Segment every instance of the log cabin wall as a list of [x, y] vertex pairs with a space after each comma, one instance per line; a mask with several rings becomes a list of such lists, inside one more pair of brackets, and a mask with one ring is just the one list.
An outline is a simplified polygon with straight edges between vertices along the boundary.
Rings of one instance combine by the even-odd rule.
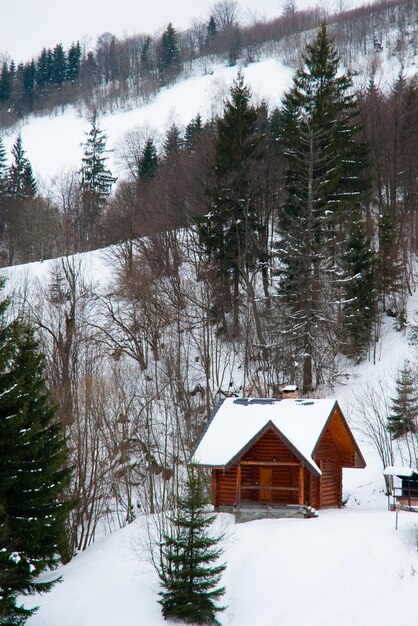
[[[260, 502], [270, 502], [278, 504], [298, 504], [299, 472], [300, 462], [273, 430], [268, 430], [244, 455], [241, 460], [241, 501]], [[212, 469], [212, 497], [214, 506], [233, 506], [237, 500], [237, 465], [230, 469]], [[304, 474], [304, 482], [305, 500], [308, 504], [310, 488], [309, 473], [305, 469]], [[294, 464], [287, 466], [267, 466], [272, 462]], [[246, 465], [246, 462], [266, 463], [266, 466]], [[289, 489], [267, 489], [272, 486], [284, 488], [289, 486]], [[261, 488], [265, 485], [266, 489]]]
[[328, 427], [322, 437], [315, 454], [315, 460], [321, 470], [322, 474], [318, 481], [319, 485], [319, 495], [318, 492], [318, 487], [315, 487], [315, 504], [313, 503], [314, 508], [325, 508], [340, 507], [342, 504], [342, 469], [347, 459], [347, 454], [344, 450], [340, 452], [340, 449], [331, 433], [332, 428]]

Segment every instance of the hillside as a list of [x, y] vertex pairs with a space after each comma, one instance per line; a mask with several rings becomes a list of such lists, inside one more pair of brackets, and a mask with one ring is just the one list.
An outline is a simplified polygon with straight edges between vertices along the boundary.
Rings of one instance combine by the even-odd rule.
[[[7, 460], [17, 440], [34, 439], [35, 409], [23, 410], [32, 394], [16, 384], [5, 389], [14, 403], [4, 422], [0, 526], [7, 543], [0, 545], [1, 574], [0, 619], [16, 599], [6, 586], [20, 568], [28, 579], [43, 571], [40, 581], [61, 574], [64, 581], [43, 597], [24, 597], [26, 607], [40, 606], [28, 626], [106, 626], [139, 620], [147, 626], [164, 623], [157, 603], [159, 583], [147, 559], [148, 528], [173, 508], [198, 439], [219, 399], [233, 396], [237, 407], [273, 405], [286, 384], [298, 385], [307, 402], [292, 401], [304, 413], [300, 422], [277, 400], [296, 438], [270, 420], [260, 430], [262, 457], [248, 457], [236, 467], [217, 466], [211, 482], [229, 505], [241, 499], [309, 508], [345, 504], [338, 510], [320, 510], [317, 519], [264, 520], [235, 526], [231, 515], [218, 514], [216, 524], [224, 536], [226, 610], [220, 617], [221, 626], [371, 626], [416, 625], [412, 601], [418, 569], [418, 514], [402, 512], [395, 530], [395, 513], [389, 512], [382, 469], [389, 464], [415, 467], [418, 454], [418, 292], [418, 175], [418, 43], [417, 0], [383, 0], [373, 5], [299, 10], [289, 1], [281, 17], [240, 22], [228, 12], [177, 32], [171, 25], [151, 36], [107, 33], [91, 46], [54, 47], [18, 66], [6, 60], [0, 68], [0, 124], [5, 128], [0, 147], [0, 273], [8, 318], [19, 316], [32, 327], [41, 351], [40, 388], [45, 381], [53, 403], [49, 418], [65, 436], [65, 461], [74, 471], [60, 497], [72, 496], [74, 507], [60, 524], [62, 540], [47, 540], [47, 548], [70, 561], [51, 574], [24, 555], [27, 533], [17, 534], [22, 519], [29, 529], [34, 519], [49, 535], [50, 517], [12, 511], [16, 502], [28, 503], [34, 471], [26, 442], [14, 465]], [[336, 404], [310, 398], [337, 398], [367, 462], [366, 470], [345, 470], [341, 496], [342, 467], [361, 467], [364, 463], [338, 408], [309, 422], [310, 410]], [[5, 364], [19, 382], [20, 335], [28, 330], [15, 323], [4, 331], [12, 350]], [[46, 473], [36, 473], [47, 501], [59, 481], [44, 482]], [[28, 456], [28, 485], [18, 479]], [[241, 433], [245, 431], [239, 410], [233, 413]], [[37, 470], [50, 457], [41, 450]], [[229, 0], [214, 6], [236, 10]], [[312, 439], [302, 457], [308, 428]]]
[[[372, 447], [357, 433], [368, 465], [365, 470], [345, 470], [344, 491], [348, 504], [341, 510], [320, 511], [318, 518], [305, 520], [265, 520], [234, 526], [232, 517], [225, 514], [219, 515], [217, 523], [225, 534], [224, 557], [228, 564], [223, 580], [227, 590], [225, 598], [227, 609], [220, 619], [223, 626], [276, 626], [278, 618], [283, 626], [304, 626], [308, 623], [320, 626], [342, 625], [389, 626], [395, 622], [408, 626], [415, 626], [414, 602], [418, 556], [416, 549], [418, 533], [418, 514], [400, 512], [399, 529], [395, 531], [395, 514], [387, 511], [381, 463]], [[146, 517], [140, 515], [134, 523], [101, 539], [55, 573], [63, 576], [63, 581], [50, 594], [24, 601], [28, 606], [40, 605], [39, 613], [28, 621], [29, 626], [106, 626], [139, 620], [147, 626], [158, 626], [164, 623], [157, 602], [158, 582], [145, 556], [144, 539]], [[388, 319], [379, 344], [377, 364], [366, 362], [350, 370], [344, 385], [337, 386], [330, 396], [337, 398], [351, 422], [366, 384], [378, 385], [382, 380], [386, 387], [392, 388], [394, 371], [404, 358], [417, 359], [416, 347], [409, 342], [408, 333], [395, 332], [392, 320]], [[20, 284], [24, 275], [33, 286], [38, 279], [45, 281], [52, 261], [7, 271], [12, 285]], [[97, 252], [84, 258], [90, 275], [103, 286], [108, 282], [107, 252]], [[408, 305], [411, 325], [418, 323], [418, 299], [415, 293]]]

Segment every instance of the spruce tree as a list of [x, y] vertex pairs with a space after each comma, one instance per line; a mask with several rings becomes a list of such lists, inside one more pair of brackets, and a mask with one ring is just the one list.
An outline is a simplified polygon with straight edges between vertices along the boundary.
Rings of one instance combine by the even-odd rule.
[[107, 137], [100, 127], [98, 115], [95, 111], [92, 116], [90, 129], [86, 134], [86, 140], [82, 145], [84, 149], [81, 168], [79, 172], [81, 176], [80, 188], [82, 195], [82, 210], [81, 221], [79, 225], [80, 233], [80, 241], [83, 246], [91, 247], [98, 244], [100, 239], [99, 235], [102, 215], [115, 180], [107, 166], [107, 156], [109, 152], [106, 148]]
[[153, 139], [149, 138], [144, 145], [139, 163], [138, 170], [139, 180], [146, 182], [154, 178], [157, 172], [159, 163], [156, 148]]
[[80, 44], [78, 41], [76, 44], [72, 43], [67, 53], [66, 73], [65, 78], [68, 81], [72, 82], [76, 82], [79, 77], [80, 72], [81, 56], [81, 49]]
[[68, 69], [66, 55], [62, 44], [57, 44], [54, 48], [52, 54], [52, 81], [54, 86], [58, 87], [62, 85], [65, 81]]
[[347, 345], [345, 350], [349, 355], [358, 359], [363, 357], [369, 344], [373, 323], [377, 317], [376, 306], [377, 301], [375, 284], [374, 265], [375, 256], [371, 244], [364, 231], [364, 224], [360, 211], [353, 219], [349, 233], [346, 252], [342, 259], [343, 275], [343, 289], [344, 297], [343, 301], [344, 325], [347, 336]]
[[160, 52], [159, 69], [161, 82], [166, 83], [177, 75], [181, 68], [181, 63], [179, 46], [178, 41], [178, 35], [171, 22], [170, 22], [162, 35], [160, 45]]
[[226, 565], [217, 563], [223, 551], [218, 546], [221, 536], [211, 536], [210, 532], [215, 516], [206, 513], [205, 508], [209, 502], [205, 495], [203, 482], [196, 472], [190, 471], [185, 488], [184, 496], [179, 498], [177, 512], [171, 519], [171, 532], [165, 534], [161, 548], [163, 565], [160, 574], [162, 589], [160, 602], [164, 618], [170, 618], [193, 624], [217, 624], [216, 613], [225, 609], [216, 604], [226, 590], [218, 585]]
[[391, 401], [391, 412], [388, 418], [388, 429], [394, 439], [398, 438], [405, 435], [418, 432], [418, 393], [416, 381], [416, 375], [410, 363], [406, 361], [398, 374], [396, 382], [396, 395]]
[[37, 192], [37, 184], [33, 173], [31, 164], [26, 155], [22, 141], [21, 134], [19, 133], [12, 148], [12, 154], [13, 160], [8, 172], [8, 194], [12, 199], [33, 198]]
[[55, 567], [66, 547], [65, 534], [65, 522], [71, 504], [62, 497], [70, 478], [70, 471], [66, 467], [66, 447], [44, 379], [45, 363], [31, 329], [20, 321], [5, 324], [7, 304], [4, 300], [0, 306], [2, 322], [0, 330], [0, 566], [0, 624], [5, 626], [23, 624], [33, 612], [17, 604], [17, 595], [48, 591], [54, 583], [37, 582], [36, 577], [48, 568]]
[[183, 144], [180, 131], [178, 127], [175, 123], [172, 123], [166, 134], [166, 137], [163, 145], [166, 158], [170, 159], [176, 156], [179, 152]]
[[200, 243], [207, 255], [214, 263], [217, 274], [217, 288], [218, 298], [214, 300], [215, 312], [219, 322], [225, 325], [225, 311], [232, 307], [233, 313], [233, 332], [237, 335], [239, 328], [238, 314], [239, 310], [239, 284], [243, 274], [255, 268], [262, 253], [261, 238], [262, 225], [260, 221], [260, 183], [256, 166], [262, 157], [261, 140], [257, 130], [259, 111], [250, 104], [251, 93], [249, 88], [245, 85], [243, 75], [239, 72], [231, 90], [230, 98], [226, 103], [223, 116], [217, 120], [213, 160], [210, 168], [206, 193], [208, 201], [208, 211], [204, 216], [197, 218]]
[[202, 119], [200, 113], [198, 113], [195, 118], [192, 119], [186, 127], [185, 131], [184, 140], [185, 146], [189, 149], [187, 150], [193, 151], [196, 145], [197, 141], [203, 130], [203, 126]]
[[338, 314], [328, 303], [340, 300], [342, 254], [345, 250], [349, 226], [368, 196], [369, 182], [367, 175], [367, 148], [356, 136], [360, 129], [356, 122], [357, 108], [352, 89], [352, 80], [349, 73], [339, 74], [339, 59], [334, 44], [329, 40], [325, 23], [320, 28], [313, 43], [307, 46], [303, 66], [296, 72], [291, 89], [285, 95], [280, 116], [280, 140], [287, 167], [285, 182], [287, 195], [279, 220], [280, 240], [278, 251], [280, 266], [279, 292], [287, 309], [280, 326], [288, 342], [293, 361], [300, 362], [303, 392], [309, 392], [322, 376], [319, 372], [315, 378], [315, 361], [327, 347], [323, 343], [328, 336], [334, 347], [338, 342], [338, 329], [334, 327]]

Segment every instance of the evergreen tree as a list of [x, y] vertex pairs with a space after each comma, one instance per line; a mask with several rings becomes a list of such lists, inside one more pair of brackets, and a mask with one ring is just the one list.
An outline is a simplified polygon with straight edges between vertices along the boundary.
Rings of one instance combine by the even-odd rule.
[[209, 502], [204, 492], [204, 485], [196, 473], [190, 472], [186, 485], [184, 497], [179, 498], [177, 512], [171, 520], [171, 532], [164, 535], [162, 547], [162, 559], [163, 565], [160, 576], [163, 589], [160, 602], [164, 618], [171, 618], [194, 624], [217, 624], [216, 613], [225, 609], [215, 604], [224, 593], [224, 587], [217, 587], [226, 564], [216, 564], [223, 551], [217, 545], [222, 537], [211, 537], [209, 530], [216, 516], [206, 514], [205, 508]]
[[157, 153], [153, 139], [149, 138], [146, 142], [144, 146], [138, 168], [139, 180], [148, 181], [155, 177], [158, 169], [158, 158]]
[[206, 46], [209, 54], [212, 53], [213, 49], [213, 44], [218, 31], [218, 30], [215, 18], [212, 14], [209, 19], [209, 21], [207, 25]]
[[12, 199], [32, 198], [37, 194], [37, 184], [33, 174], [32, 167], [23, 148], [21, 134], [19, 133], [12, 148], [12, 153], [13, 161], [9, 169], [8, 178], [8, 194]]
[[284, 98], [280, 119], [280, 140], [287, 164], [286, 182], [287, 198], [280, 216], [280, 241], [278, 252], [280, 263], [280, 277], [279, 292], [289, 308], [281, 325], [284, 335], [288, 338], [293, 359], [302, 363], [303, 392], [309, 392], [317, 381], [314, 376], [315, 360], [327, 348], [323, 345], [324, 337], [331, 337], [335, 348], [339, 331], [335, 327], [336, 311], [329, 307], [330, 300], [339, 301], [339, 278], [349, 225], [369, 193], [369, 180], [367, 176], [367, 146], [355, 139], [360, 127], [355, 122], [357, 107], [352, 91], [352, 80], [350, 74], [339, 74], [339, 60], [335, 47], [328, 38], [326, 26], [322, 24], [313, 43], [307, 46], [303, 67], [296, 72], [292, 87]]
[[140, 68], [141, 76], [147, 76], [151, 73], [153, 66], [151, 55], [151, 50], [152, 40], [150, 36], [146, 36], [141, 47], [140, 58]]
[[163, 145], [166, 158], [170, 159], [170, 158], [175, 156], [180, 150], [183, 144], [180, 131], [177, 125], [173, 122], [167, 132], [165, 140]]
[[7, 63], [8, 62], [3, 62], [3, 63], [0, 75], [0, 102], [6, 102], [10, 100], [12, 92], [12, 77], [11, 72]]
[[52, 54], [52, 80], [53, 84], [57, 87], [61, 86], [64, 82], [66, 78], [68, 69], [67, 64], [67, 60], [65, 52], [62, 44], [57, 44], [54, 48]]
[[178, 42], [178, 36], [176, 31], [170, 22], [162, 35], [160, 46], [160, 60], [159, 64], [160, 78], [163, 83], [165, 83], [174, 77], [181, 70], [180, 53]]
[[23, 69], [22, 78], [23, 102], [25, 110], [31, 111], [33, 108], [35, 99], [36, 77], [36, 65], [34, 60], [32, 58], [32, 61], [24, 65]]
[[192, 119], [186, 127], [185, 131], [184, 142], [187, 148], [191, 151], [195, 148], [198, 139], [203, 129], [202, 119], [200, 113], [198, 113], [195, 118]]
[[86, 141], [82, 144], [84, 151], [80, 172], [81, 178], [80, 189], [82, 193], [82, 213], [80, 227], [80, 243], [89, 247], [98, 243], [98, 233], [100, 225], [100, 220], [115, 179], [106, 165], [108, 151], [106, 147], [106, 136], [100, 127], [97, 112], [93, 113], [91, 120], [91, 128], [86, 134]]
[[398, 438], [405, 435], [418, 432], [418, 392], [416, 382], [416, 374], [408, 361], [406, 361], [399, 373], [396, 382], [396, 395], [391, 401], [391, 413], [388, 417], [388, 429], [394, 439]]
[[45, 93], [53, 82], [53, 55], [50, 49], [43, 48], [39, 57], [37, 61], [36, 66], [37, 85], [41, 91]]
[[59, 424], [55, 420], [55, 411], [46, 388], [44, 378], [45, 364], [31, 329], [19, 321], [5, 324], [7, 303], [3, 301], [0, 306], [2, 321], [0, 332], [1, 355], [0, 360], [0, 602], [0, 625], [22, 625], [33, 612], [17, 605], [17, 595], [48, 591], [54, 584], [35, 581], [36, 577], [44, 571], [57, 565], [60, 553], [66, 551], [65, 522], [71, 504], [63, 499], [63, 493], [70, 479], [70, 471], [65, 468], [66, 449]]
[[342, 266], [344, 271], [343, 286], [344, 297], [343, 301], [344, 323], [347, 335], [347, 352], [350, 356], [359, 358], [363, 356], [369, 344], [373, 322], [376, 318], [376, 295], [374, 271], [374, 254], [371, 248], [371, 243], [365, 234], [361, 213], [359, 212], [353, 219], [349, 234], [346, 253], [342, 260]]
[[74, 82], [78, 80], [80, 72], [81, 56], [81, 49], [80, 44], [78, 41], [76, 44], [72, 43], [69, 49], [67, 54], [66, 71], [66, 75], [65, 77], [67, 81]]
[[225, 106], [223, 117], [217, 120], [214, 148], [214, 155], [206, 191], [208, 200], [208, 212], [202, 217], [197, 218], [199, 239], [204, 250], [210, 259], [216, 263], [218, 297], [214, 305], [218, 321], [225, 325], [225, 311], [232, 306], [233, 312], [233, 333], [238, 334], [239, 290], [240, 277], [255, 268], [262, 252], [260, 243], [263, 226], [260, 221], [259, 209], [260, 197], [260, 183], [256, 166], [262, 156], [260, 138], [257, 132], [258, 111], [250, 104], [251, 92], [244, 82], [243, 76], [240, 72], [231, 90], [231, 95]]

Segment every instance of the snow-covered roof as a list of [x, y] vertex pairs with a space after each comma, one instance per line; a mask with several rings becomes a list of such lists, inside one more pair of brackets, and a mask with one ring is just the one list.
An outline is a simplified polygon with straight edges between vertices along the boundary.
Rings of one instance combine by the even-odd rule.
[[410, 467], [400, 466], [388, 466], [383, 470], [383, 474], [387, 476], [396, 476], [405, 478], [410, 477], [414, 475], [418, 475], [418, 471]]
[[271, 422], [306, 461], [317, 473], [322, 474], [312, 457], [315, 447], [336, 404], [336, 400], [332, 399], [309, 400], [297, 399], [291, 400], [226, 398], [215, 412], [192, 458], [192, 462], [199, 465], [221, 467], [228, 465], [252, 439], [256, 436]]

